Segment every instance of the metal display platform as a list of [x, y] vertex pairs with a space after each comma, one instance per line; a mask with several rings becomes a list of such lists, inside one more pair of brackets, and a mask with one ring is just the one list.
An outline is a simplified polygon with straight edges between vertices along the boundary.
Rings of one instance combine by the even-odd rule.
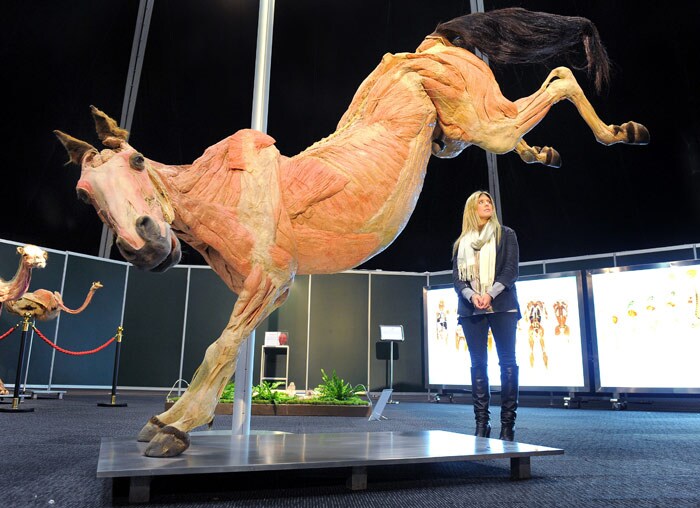
[[232, 436], [230, 432], [204, 432], [191, 434], [191, 447], [180, 456], [172, 458], [150, 458], [142, 455], [147, 443], [140, 443], [128, 438], [102, 438], [97, 469], [97, 477], [113, 478], [113, 494], [128, 481], [128, 502], [143, 503], [150, 501], [150, 483], [153, 476], [308, 469], [351, 468], [347, 486], [355, 491], [367, 488], [367, 467], [372, 466], [510, 458], [511, 479], [530, 479], [530, 457], [563, 454], [565, 450], [514, 442], [509, 442], [437, 430], [410, 432], [374, 432], [295, 434], [271, 433]]

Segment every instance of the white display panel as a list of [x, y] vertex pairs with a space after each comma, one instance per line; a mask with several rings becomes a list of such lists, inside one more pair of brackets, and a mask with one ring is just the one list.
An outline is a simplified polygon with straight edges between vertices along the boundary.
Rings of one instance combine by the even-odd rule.
[[[460, 386], [471, 384], [470, 368], [471, 364], [463, 333], [457, 322], [457, 297], [453, 286], [433, 289], [429, 288], [424, 292], [425, 300], [425, 315], [428, 369], [428, 385], [437, 385]], [[489, 364], [494, 360], [489, 356]]]
[[[540, 388], [579, 389], [586, 388], [585, 366], [582, 350], [582, 333], [580, 304], [579, 277], [575, 274], [530, 278], [517, 281], [517, 290], [523, 317], [518, 323], [516, 335], [516, 356], [520, 371], [520, 387], [525, 388]], [[425, 289], [425, 312], [427, 355], [427, 379], [430, 386], [471, 386], [470, 368], [471, 364], [464, 334], [457, 323], [457, 296], [452, 286]], [[492, 385], [500, 385], [500, 373], [495, 343], [489, 337], [489, 376]]]
[[698, 368], [700, 353], [700, 264], [679, 263], [624, 271], [612, 269], [590, 274], [594, 306], [595, 330], [598, 359], [599, 387], [627, 391], [634, 389], [700, 389], [700, 374]]

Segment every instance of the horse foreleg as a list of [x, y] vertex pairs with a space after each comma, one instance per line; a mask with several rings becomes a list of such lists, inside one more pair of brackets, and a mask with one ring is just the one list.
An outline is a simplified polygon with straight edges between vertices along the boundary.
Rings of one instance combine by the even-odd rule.
[[518, 114], [515, 120], [515, 134], [519, 139], [539, 123], [553, 105], [563, 99], [567, 99], [573, 103], [599, 142], [606, 145], [619, 143], [644, 145], [648, 143], [650, 138], [648, 130], [642, 125], [636, 122], [627, 122], [621, 125], [607, 125], [600, 119], [575, 78], [571, 70], [565, 67], [558, 67], [551, 72], [539, 90], [534, 95], [514, 101], [518, 109]]
[[217, 340], [208, 347], [203, 361], [184, 394], [169, 410], [154, 417], [143, 428], [138, 437], [139, 441], [150, 441], [144, 454], [153, 457], [167, 457], [179, 455], [190, 446], [188, 432], [197, 427], [209, 423], [213, 416], [220, 394], [234, 372], [239, 348], [241, 344], [262, 320], [283, 303], [287, 296], [291, 277], [285, 283], [277, 284], [259, 266], [254, 269], [246, 280], [244, 290], [240, 293], [227, 326]]

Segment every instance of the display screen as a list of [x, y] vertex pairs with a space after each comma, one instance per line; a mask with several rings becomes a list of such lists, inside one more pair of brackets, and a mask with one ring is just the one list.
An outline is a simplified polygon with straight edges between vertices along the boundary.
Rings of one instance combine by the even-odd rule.
[[697, 366], [700, 355], [700, 304], [698, 300], [700, 289], [700, 263], [671, 263], [659, 266], [625, 270], [611, 269], [589, 272], [594, 306], [595, 332], [598, 361], [599, 388], [611, 388], [626, 391], [637, 388], [656, 389], [700, 389], [700, 377]]
[[[582, 341], [580, 274], [568, 273], [523, 278], [516, 283], [522, 315], [516, 333], [516, 355], [520, 371], [520, 384], [521, 388], [570, 389], [581, 389], [586, 387]], [[457, 322], [457, 295], [451, 285], [425, 288], [424, 295], [427, 353], [427, 379], [430, 386], [471, 386], [469, 351], [464, 334]], [[488, 347], [489, 355], [489, 376], [492, 385], [500, 385], [500, 372], [495, 344], [489, 331]]]

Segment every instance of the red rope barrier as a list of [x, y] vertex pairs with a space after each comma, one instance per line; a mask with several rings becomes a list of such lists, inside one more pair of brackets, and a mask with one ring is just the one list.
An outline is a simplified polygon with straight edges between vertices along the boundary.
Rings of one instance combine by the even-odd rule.
[[1, 336], [0, 335], [0, 340], [2, 340], [9, 336], [11, 334], [19, 327], [19, 323], [13, 327]]
[[93, 354], [105, 348], [113, 342], [117, 337], [113, 337], [104, 344], [92, 350], [79, 352], [70, 351], [62, 348], [58, 346], [51, 341], [47, 338], [34, 326], [32, 326], [33, 330], [37, 332], [38, 336], [53, 348], [62, 353], [76, 356]]

